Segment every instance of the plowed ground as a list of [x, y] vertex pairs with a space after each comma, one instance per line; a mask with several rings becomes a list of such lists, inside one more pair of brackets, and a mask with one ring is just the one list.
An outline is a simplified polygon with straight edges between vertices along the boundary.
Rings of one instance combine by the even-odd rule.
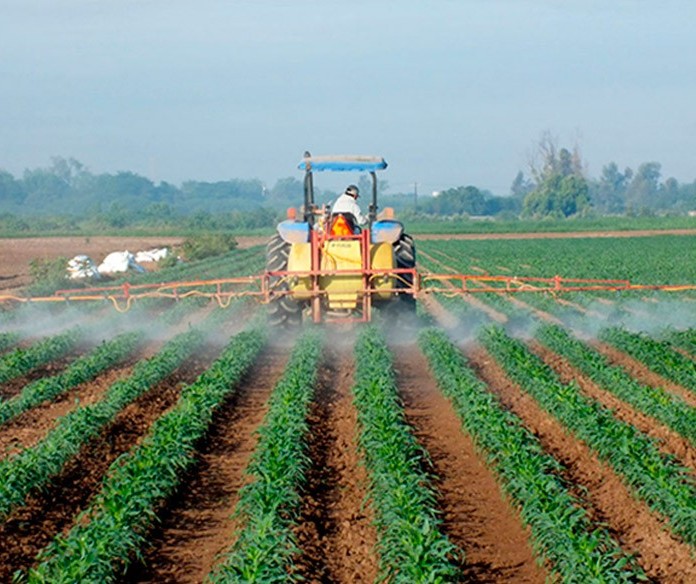
[[[530, 534], [458, 418], [449, 401], [440, 392], [418, 347], [412, 342], [393, 347], [395, 369], [407, 420], [432, 463], [426, 469], [433, 477], [444, 532], [462, 552], [459, 562], [463, 580], [475, 582], [546, 582], [551, 572], [534, 558]], [[276, 343], [267, 350], [216, 415], [212, 430], [200, 446], [196, 465], [183, 480], [180, 490], [160, 510], [161, 522], [149, 537], [144, 556], [121, 577], [122, 582], [201, 582], [220, 554], [233, 543], [236, 526], [233, 513], [240, 487], [248, 480], [244, 471], [256, 444], [256, 431], [262, 422], [269, 395], [282, 374], [291, 349]], [[378, 575], [377, 537], [367, 494], [367, 478], [356, 442], [357, 418], [350, 394], [354, 369], [351, 334], [327, 345], [310, 420], [309, 453], [312, 461], [296, 533], [301, 554], [297, 557], [296, 572], [308, 582], [373, 582]], [[541, 441], [545, 449], [564, 465], [565, 477], [597, 523], [604, 524], [627, 551], [635, 554], [650, 578], [662, 582], [686, 582], [696, 568], [691, 549], [666, 531], [663, 521], [632, 496], [620, 478], [510, 380], [496, 362], [481, 348], [471, 344], [463, 348], [474, 371]], [[31, 566], [37, 553], [58, 533], [68, 531], [78, 513], [89, 504], [111, 462], [139, 442], [154, 420], [173, 405], [183, 384], [191, 382], [215, 357], [220, 347], [210, 347], [185, 363], [175, 374], [125, 409], [97, 440], [91, 441], [44, 492], [33, 494], [26, 505], [16, 510], [0, 529], [0, 581], [10, 581], [14, 571]], [[0, 430], [0, 442], [6, 456], [43, 438], [58, 418], [77, 404], [96, 401], [112, 382], [129, 374], [131, 361], [75, 389], [54, 402], [31, 410]], [[575, 379], [585, 393], [614, 408], [619, 416], [659, 439], [663, 449], [694, 469], [694, 449], [676, 435], [597, 388], [562, 359], [537, 344], [530, 346], [567, 380]], [[155, 350], [150, 346], [134, 359]]]
[[[488, 465], [447, 400], [439, 390], [426, 361], [413, 341], [393, 346], [395, 370], [407, 420], [431, 460], [426, 470], [433, 478], [443, 531], [462, 552], [459, 561], [463, 581], [541, 583], [552, 579], [551, 568], [535, 559], [530, 533]], [[213, 567], [219, 554], [234, 543], [235, 521], [233, 514], [240, 488], [248, 481], [244, 471], [255, 448], [269, 397], [288, 360], [291, 347], [275, 339], [217, 413], [211, 430], [198, 447], [196, 463], [182, 480], [180, 488], [159, 510], [160, 523], [148, 536], [149, 545], [121, 578], [121, 582], [201, 582]], [[297, 544], [296, 575], [311, 583], [374, 582], [380, 572], [373, 513], [367, 494], [368, 480], [357, 443], [357, 416], [352, 401], [354, 330], [328, 338], [309, 422], [308, 448], [311, 464], [296, 528]], [[627, 552], [634, 554], [652, 582], [690, 583], [696, 573], [696, 552], [669, 532], [664, 521], [631, 494], [619, 476], [513, 383], [490, 355], [475, 343], [461, 347], [477, 375], [542, 443], [544, 449], [562, 464], [565, 481], [583, 503], [593, 521], [606, 527]], [[129, 406], [58, 475], [43, 492], [36, 492], [0, 526], [0, 582], [11, 582], [13, 572], [33, 566], [37, 554], [56, 534], [68, 531], [79, 513], [89, 505], [112, 461], [138, 444], [155, 420], [174, 405], [183, 385], [194, 380], [218, 354], [220, 347], [209, 347], [187, 361], [176, 373]], [[134, 362], [155, 350], [151, 345], [131, 360], [0, 427], [0, 459], [40, 441], [60, 417], [78, 405], [99, 400], [110, 384], [128, 374]], [[539, 345], [529, 344], [565, 381], [577, 381], [581, 391], [616, 411], [616, 415], [658, 440], [664, 453], [675, 456], [694, 473], [696, 466], [695, 448], [674, 433], [596, 386], [565, 361]], [[640, 381], [665, 387], [686, 399], [695, 399], [683, 388], [668, 384], [622, 353], [603, 346], [601, 350]], [[18, 392], [30, 379], [59, 371], [66, 363], [58, 362], [0, 389], [7, 396]], [[446, 325], [458, 320], [433, 300], [427, 308]]]

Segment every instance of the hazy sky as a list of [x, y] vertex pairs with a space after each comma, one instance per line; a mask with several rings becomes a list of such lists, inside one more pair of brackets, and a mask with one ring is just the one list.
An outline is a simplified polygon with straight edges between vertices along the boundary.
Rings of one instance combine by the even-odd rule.
[[563, 145], [579, 144], [593, 177], [612, 159], [622, 167], [654, 160], [663, 163], [663, 175], [691, 182], [696, 176], [696, 4], [692, 1], [564, 0], [401, 0], [395, 1], [267, 0], [0, 0], [0, 166], [18, 176], [27, 167], [48, 166], [52, 156], [76, 157], [95, 173], [132, 170], [158, 181], [213, 180], [259, 177], [271, 186], [279, 177], [302, 175], [295, 167], [303, 152], [382, 154], [391, 163], [384, 175], [394, 191], [407, 190], [418, 180], [423, 192], [469, 183], [505, 195], [518, 169], [526, 169], [530, 152], [543, 131], [551, 131]]

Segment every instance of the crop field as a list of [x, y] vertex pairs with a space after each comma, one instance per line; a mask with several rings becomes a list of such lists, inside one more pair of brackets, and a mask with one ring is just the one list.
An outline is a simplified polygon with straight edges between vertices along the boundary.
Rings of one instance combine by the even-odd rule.
[[[268, 328], [262, 307], [241, 299], [224, 308], [195, 297], [180, 301], [142, 300], [123, 314], [104, 304], [10, 306], [0, 312], [0, 582], [395, 582], [653, 582], [696, 582], [696, 292], [690, 290], [574, 293], [458, 294], [443, 283], [440, 292], [419, 297], [417, 317], [349, 326], [306, 326], [295, 331]], [[647, 237], [469, 240], [416, 238], [420, 273], [630, 279], [634, 284], [696, 284], [696, 235], [660, 235]], [[142, 281], [247, 275], [263, 270], [264, 246], [255, 246], [144, 277]]]

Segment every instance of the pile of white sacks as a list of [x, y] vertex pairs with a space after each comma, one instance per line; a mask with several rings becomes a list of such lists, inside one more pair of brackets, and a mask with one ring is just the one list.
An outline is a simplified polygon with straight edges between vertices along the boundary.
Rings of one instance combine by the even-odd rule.
[[146, 271], [141, 264], [151, 262], [157, 262], [167, 257], [170, 251], [166, 248], [137, 252], [135, 255], [128, 251], [120, 251], [109, 253], [98, 267], [88, 255], [77, 255], [68, 262], [68, 277], [72, 279], [83, 279], [87, 278], [98, 279], [103, 275], [110, 275], [119, 273], [132, 272], [141, 273]]

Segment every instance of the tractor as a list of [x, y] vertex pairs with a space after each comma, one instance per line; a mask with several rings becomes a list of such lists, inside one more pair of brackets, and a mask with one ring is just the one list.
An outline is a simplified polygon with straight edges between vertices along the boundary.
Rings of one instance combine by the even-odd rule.
[[[304, 315], [310, 316], [314, 322], [371, 321], [373, 304], [391, 312], [416, 311], [416, 252], [413, 239], [405, 233], [403, 224], [393, 218], [393, 210], [389, 208], [378, 214], [376, 171], [387, 168], [387, 162], [380, 156], [312, 156], [307, 152], [297, 168], [304, 171], [304, 202], [299, 214], [295, 208], [288, 209], [288, 218], [277, 225], [277, 233], [268, 241], [266, 271], [269, 296], [268, 309], [269, 320], [272, 325], [292, 326], [301, 324]], [[333, 213], [330, 205], [317, 205], [315, 201], [314, 172], [367, 172], [371, 178], [371, 202], [369, 206], [367, 226], [360, 228], [351, 216], [341, 213]]]
[[[110, 302], [117, 311], [126, 312], [138, 299], [159, 298], [178, 300], [190, 297], [205, 297], [216, 301], [220, 307], [227, 307], [236, 299], [254, 299], [268, 307], [269, 320], [272, 325], [297, 326], [308, 316], [315, 322], [366, 322], [372, 320], [373, 307], [378, 307], [391, 321], [406, 312], [415, 312], [416, 299], [432, 294], [450, 296], [492, 293], [505, 294], [538, 292], [556, 295], [569, 292], [646, 290], [679, 291], [696, 289], [696, 285], [648, 285], [634, 284], [625, 279], [599, 279], [503, 275], [418, 272], [416, 268], [416, 251], [413, 239], [405, 233], [402, 223], [393, 219], [393, 209], [385, 208], [378, 215], [376, 172], [387, 168], [384, 158], [371, 156], [311, 156], [307, 151], [298, 167], [304, 171], [304, 200], [301, 210], [289, 209], [287, 219], [277, 225], [277, 234], [268, 241], [266, 269], [262, 273], [183, 281], [162, 281], [158, 283], [125, 282], [114, 285], [65, 289], [48, 296], [30, 296], [12, 292], [0, 294], [0, 306], [15, 303]], [[352, 218], [315, 202], [314, 172], [335, 171], [369, 173], [371, 180], [371, 199], [365, 228], [357, 227]]]

